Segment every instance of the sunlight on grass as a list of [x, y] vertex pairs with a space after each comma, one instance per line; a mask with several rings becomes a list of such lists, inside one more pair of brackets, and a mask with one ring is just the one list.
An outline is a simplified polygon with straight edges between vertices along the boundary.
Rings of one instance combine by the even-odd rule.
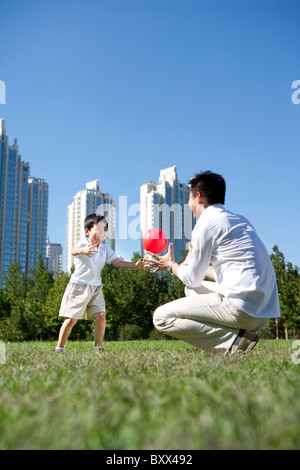
[[6, 365], [1, 366], [0, 388], [1, 394], [0, 419], [0, 449], [154, 449], [190, 450], [195, 449], [298, 449], [300, 445], [299, 423], [300, 419], [299, 391], [300, 387], [300, 367], [291, 361], [291, 341], [265, 341], [261, 340], [256, 349], [247, 356], [224, 357], [216, 356], [178, 341], [153, 341], [107, 342], [105, 346], [106, 353], [94, 353], [92, 342], [69, 342], [65, 354], [52, 354], [53, 343], [7, 343]]

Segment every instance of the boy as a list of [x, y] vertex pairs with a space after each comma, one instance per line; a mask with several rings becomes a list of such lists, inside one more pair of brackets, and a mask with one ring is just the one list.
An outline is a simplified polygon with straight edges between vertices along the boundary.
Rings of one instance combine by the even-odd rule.
[[59, 316], [65, 318], [65, 320], [60, 330], [58, 342], [55, 352], [63, 352], [65, 344], [72, 330], [78, 319], [88, 319], [95, 318], [95, 350], [103, 351], [102, 344], [106, 325], [105, 306], [105, 300], [102, 291], [101, 271], [106, 262], [110, 263], [119, 268], [134, 269], [145, 269], [142, 258], [136, 263], [121, 261], [113, 250], [107, 245], [103, 244], [107, 236], [108, 225], [106, 220], [103, 216], [95, 214], [90, 214], [85, 219], [84, 226], [87, 239], [80, 242], [72, 249], [72, 254], [75, 258], [75, 270], [65, 291], [62, 301]]

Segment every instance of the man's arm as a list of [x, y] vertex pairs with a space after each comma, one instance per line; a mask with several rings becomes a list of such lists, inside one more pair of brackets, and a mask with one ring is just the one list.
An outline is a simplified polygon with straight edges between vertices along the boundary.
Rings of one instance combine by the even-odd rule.
[[215, 281], [215, 278], [213, 274], [213, 270], [212, 266], [209, 266], [206, 272], [206, 277], [211, 280], [214, 281]]

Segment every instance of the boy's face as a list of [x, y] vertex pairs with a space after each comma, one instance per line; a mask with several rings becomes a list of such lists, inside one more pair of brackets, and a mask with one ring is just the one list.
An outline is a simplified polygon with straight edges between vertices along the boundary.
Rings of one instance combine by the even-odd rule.
[[91, 229], [91, 230], [86, 229], [86, 234], [89, 239], [89, 241], [95, 244], [103, 243], [107, 237], [107, 223], [105, 220], [101, 220], [99, 223], [94, 225]]

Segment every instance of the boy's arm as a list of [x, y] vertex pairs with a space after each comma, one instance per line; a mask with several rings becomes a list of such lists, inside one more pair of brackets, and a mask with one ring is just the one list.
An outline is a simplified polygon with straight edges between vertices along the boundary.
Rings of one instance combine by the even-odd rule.
[[139, 259], [137, 263], [130, 262], [126, 261], [123, 261], [118, 258], [117, 258], [110, 262], [117, 268], [132, 269], [144, 269], [144, 266], [143, 259]]
[[94, 248], [98, 245], [95, 245], [91, 243], [89, 243], [89, 244], [82, 247], [74, 246], [71, 252], [71, 254], [74, 256], [82, 254], [84, 254], [91, 258], [99, 251]]

